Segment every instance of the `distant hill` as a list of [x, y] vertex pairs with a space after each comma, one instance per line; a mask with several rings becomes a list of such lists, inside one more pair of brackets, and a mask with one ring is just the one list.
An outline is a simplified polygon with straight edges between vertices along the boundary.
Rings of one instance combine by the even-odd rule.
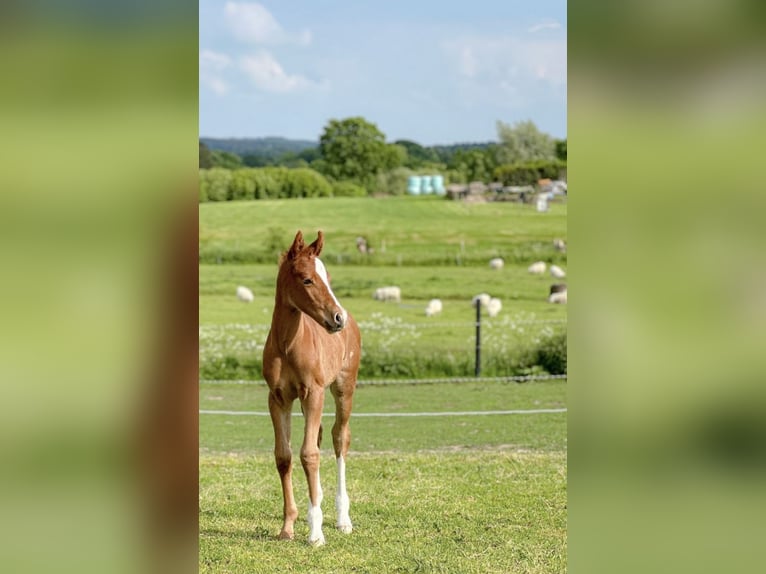
[[232, 152], [242, 157], [249, 155], [254, 155], [274, 158], [288, 152], [299, 153], [307, 149], [319, 147], [318, 141], [302, 140], [295, 140], [279, 137], [247, 138], [218, 138], [200, 137], [200, 141], [212, 150]]

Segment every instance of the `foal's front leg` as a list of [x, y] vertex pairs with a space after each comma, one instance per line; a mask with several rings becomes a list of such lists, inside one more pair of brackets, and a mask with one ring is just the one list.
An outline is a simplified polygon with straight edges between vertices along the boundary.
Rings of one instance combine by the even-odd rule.
[[269, 397], [269, 408], [273, 424], [275, 436], [275, 461], [280, 477], [283, 495], [283, 524], [279, 538], [290, 540], [294, 535], [294, 524], [298, 513], [293, 494], [292, 479], [292, 457], [290, 444], [291, 426], [291, 409], [292, 401], [283, 401], [270, 392]]
[[313, 545], [318, 546], [325, 544], [325, 540], [322, 530], [323, 514], [321, 508], [323, 496], [319, 474], [320, 459], [319, 438], [324, 397], [323, 389], [310, 391], [302, 402], [305, 424], [304, 440], [302, 446], [300, 456], [308, 484], [309, 492], [309, 508], [308, 513], [309, 533], [308, 542]]

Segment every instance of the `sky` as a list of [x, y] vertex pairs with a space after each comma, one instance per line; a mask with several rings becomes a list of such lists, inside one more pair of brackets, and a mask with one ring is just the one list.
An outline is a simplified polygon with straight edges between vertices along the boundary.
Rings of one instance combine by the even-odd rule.
[[565, 0], [478, 0], [457, 2], [450, 0], [388, 0], [381, 2], [342, 0], [265, 0], [258, 2], [218, 0], [199, 0], [200, 135], [208, 137], [256, 137], [279, 136], [294, 139], [318, 140], [329, 120], [360, 116], [377, 125], [389, 142], [404, 138], [425, 145], [497, 141], [496, 121], [509, 124], [530, 119], [542, 130], [557, 138], [566, 138], [567, 72], [567, 17]]

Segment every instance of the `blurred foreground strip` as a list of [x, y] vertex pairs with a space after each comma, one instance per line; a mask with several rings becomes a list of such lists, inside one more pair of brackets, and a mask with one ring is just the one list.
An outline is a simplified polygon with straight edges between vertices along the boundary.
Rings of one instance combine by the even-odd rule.
[[763, 136], [766, 125], [766, 72], [762, 4], [750, 2], [630, 2], [620, 3], [577, 3], [570, 17], [570, 189], [582, 190], [570, 199], [570, 288], [582, 296], [570, 309], [570, 531], [570, 564], [575, 572], [751, 572], [764, 563], [763, 518], [766, 507], [766, 304], [765, 195], [763, 187]]
[[0, 8], [0, 262], [3, 278], [0, 284], [0, 442], [1, 570], [9, 572], [148, 572], [161, 559], [161, 571], [180, 570], [176, 557], [186, 561], [185, 572], [196, 565], [196, 256], [197, 6], [189, 3], [111, 3], [10, 2]]

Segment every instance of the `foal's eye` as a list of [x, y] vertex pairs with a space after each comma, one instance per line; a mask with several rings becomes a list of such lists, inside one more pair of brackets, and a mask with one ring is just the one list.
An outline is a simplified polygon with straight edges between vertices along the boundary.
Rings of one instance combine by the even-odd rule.
[[312, 279], [308, 278], [307, 278], [303, 280], [303, 284], [305, 285], [309, 285], [313, 283]]

